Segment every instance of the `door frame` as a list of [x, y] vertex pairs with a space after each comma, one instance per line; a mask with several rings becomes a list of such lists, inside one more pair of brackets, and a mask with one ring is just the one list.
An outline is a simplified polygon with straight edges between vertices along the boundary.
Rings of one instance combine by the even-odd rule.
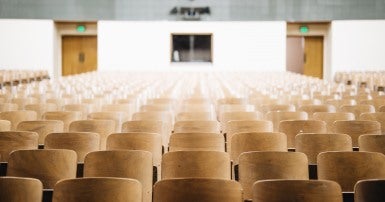
[[[54, 24], [54, 74], [54, 78], [58, 78], [62, 76], [62, 37], [65, 36], [96, 36], [97, 38], [97, 22], [89, 21], [91, 22], [78, 21], [80, 22], [70, 21], [72, 22], [62, 21], [55, 21]], [[79, 25], [85, 25], [87, 29], [83, 32], [77, 32], [76, 27]]]
[[[287, 22], [286, 27], [286, 38], [292, 36], [306, 37], [307, 36], [322, 36], [323, 38], [323, 79], [330, 81], [332, 81], [331, 62], [331, 22], [327, 21], [325, 22]], [[305, 25], [309, 28], [309, 32], [305, 33], [301, 33], [299, 27]], [[285, 68], [286, 70], [286, 65]]]

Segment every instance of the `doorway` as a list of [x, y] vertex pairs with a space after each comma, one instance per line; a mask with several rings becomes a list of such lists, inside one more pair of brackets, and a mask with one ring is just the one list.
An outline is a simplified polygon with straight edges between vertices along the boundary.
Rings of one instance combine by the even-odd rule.
[[62, 76], [66, 76], [71, 75], [83, 73], [97, 70], [97, 37], [95, 36], [67, 35], [69, 36], [63, 35], [62, 38]]

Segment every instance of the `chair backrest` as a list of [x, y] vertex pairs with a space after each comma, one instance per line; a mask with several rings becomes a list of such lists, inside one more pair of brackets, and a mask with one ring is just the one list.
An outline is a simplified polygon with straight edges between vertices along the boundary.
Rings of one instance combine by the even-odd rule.
[[353, 113], [345, 112], [317, 112], [313, 114], [313, 119], [323, 121], [326, 123], [327, 131], [327, 133], [335, 133], [334, 126], [335, 125], [333, 125], [335, 121], [344, 120], [355, 120], [355, 117]]
[[259, 108], [262, 113], [265, 114], [268, 112], [273, 111], [295, 111], [295, 106], [291, 104], [263, 104], [265, 105], [261, 105]]
[[121, 130], [123, 122], [124, 122], [128, 121], [129, 117], [127, 115], [122, 112], [113, 112], [109, 111], [111, 112], [95, 112], [88, 114], [88, 119], [95, 120], [111, 120], [115, 122], [115, 132], [121, 132]]
[[18, 110], [24, 110], [25, 105], [32, 104], [38, 104], [38, 100], [36, 98], [32, 97], [20, 97], [16, 98], [12, 98], [11, 101], [11, 102], [17, 104], [18, 106]]
[[336, 112], [336, 110], [335, 106], [326, 104], [316, 105], [311, 104], [309, 105], [304, 105], [298, 108], [299, 111], [304, 111], [308, 113], [308, 117], [309, 119], [313, 119], [313, 114], [316, 112]]
[[58, 109], [57, 105], [53, 103], [44, 103], [42, 104], [33, 104], [25, 105], [25, 110], [29, 110], [34, 111], [37, 113], [37, 119], [41, 119], [43, 114], [48, 111], [57, 111]]
[[295, 138], [295, 145], [296, 151], [301, 152], [306, 154], [308, 158], [309, 164], [317, 164], [317, 157], [319, 153], [329, 151], [353, 151], [352, 144], [352, 140], [350, 136], [346, 134], [337, 134], [315, 133], [299, 133]]
[[385, 155], [380, 153], [372, 152], [323, 152], [318, 155], [317, 160], [317, 169], [318, 179], [330, 180], [338, 182], [344, 192], [352, 192], [357, 181], [365, 179], [378, 179], [385, 178]]
[[29, 131], [36, 132], [39, 136], [39, 144], [44, 144], [44, 141], [46, 137], [49, 133], [63, 132], [64, 128], [64, 124], [62, 121], [56, 120], [36, 120], [34, 121], [24, 121], [19, 123], [17, 127], [17, 130], [22, 131]]
[[225, 150], [225, 143], [223, 135], [215, 133], [174, 133], [174, 134], [170, 136], [169, 149], [169, 151], [220, 151], [224, 152]]
[[[163, 145], [167, 147], [168, 143], [169, 136], [172, 130], [173, 121], [172, 114], [169, 112], [162, 112], [156, 111], [152, 111], [150, 112], [138, 112], [133, 114], [132, 116], [132, 120], [135, 121], [140, 121], [138, 120], [147, 121], [161, 121], [163, 125], [163, 130], [162, 137]], [[127, 132], [123, 130], [122, 130], [122, 132]]]
[[0, 155], [1, 153], [0, 160], [2, 162], [7, 162], [9, 157], [9, 155], [12, 151], [24, 149], [37, 149], [38, 147], [38, 134], [34, 132], [22, 131], [4, 131], [0, 132]]
[[159, 168], [161, 163], [162, 153], [162, 148], [161, 137], [158, 133], [135, 132], [128, 132], [126, 133], [115, 133], [110, 135], [107, 139], [107, 150], [142, 150], [151, 152], [153, 157], [153, 165]]
[[24, 110], [20, 110], [18, 111], [12, 111], [0, 112], [0, 119], [7, 120], [11, 122], [11, 130], [16, 130], [18, 124], [23, 121], [30, 121], [37, 120], [37, 113], [34, 111]]
[[369, 202], [374, 201], [372, 202], [379, 201], [383, 201], [385, 197], [385, 180], [383, 179], [373, 179], [369, 180], [361, 180], [357, 182], [354, 188], [354, 201], [357, 202]]
[[53, 202], [77, 202], [82, 201], [103, 202], [107, 201], [122, 202], [142, 202], [142, 189], [141, 185], [139, 181], [133, 179], [121, 178], [114, 178], [106, 177], [104, 178], [82, 178], [63, 180], [57, 183], [54, 188], [53, 197]]
[[385, 112], [377, 112], [373, 113], [364, 113], [360, 115], [359, 119], [362, 120], [367, 120], [378, 121], [381, 125], [381, 133], [384, 134], [385, 134]]
[[56, 183], [57, 182], [62, 179], [76, 178], [77, 161], [77, 157], [75, 152], [70, 150], [18, 150], [11, 153], [9, 157], [7, 172], [7, 176], [25, 177], [38, 178], [43, 184], [43, 188], [48, 189], [53, 188]]
[[176, 122], [181, 121], [215, 121], [216, 119], [215, 115], [211, 112], [203, 112], [198, 111], [194, 112], [181, 112], [177, 114], [175, 118], [176, 120]]
[[234, 164], [238, 164], [238, 158], [243, 152], [256, 151], [281, 151], [286, 152], [288, 148], [287, 147], [287, 139], [285, 133], [271, 132], [253, 132], [249, 133], [235, 133], [231, 139], [231, 151], [227, 151], [230, 153], [230, 158]]
[[358, 141], [359, 151], [377, 152], [385, 154], [385, 135], [377, 135], [365, 134], [367, 135], [363, 135], [359, 136]]
[[261, 180], [254, 183], [253, 188], [253, 202], [263, 202], [267, 201], [272, 202], [292, 201], [301, 202], [305, 202], [309, 201], [316, 202], [343, 202], [341, 187], [336, 182], [325, 180]]
[[149, 151], [133, 150], [116, 150], [112, 151], [100, 151], [89, 153], [86, 157], [84, 163], [84, 177], [109, 177], [130, 178], [138, 180], [141, 183], [143, 192], [143, 201], [151, 202], [152, 196], [153, 168], [152, 155]]
[[0, 177], [0, 193], [1, 201], [14, 202], [21, 202], [25, 201], [32, 202], [41, 202], [42, 200], [43, 187], [41, 182], [39, 180], [31, 178], [11, 177]]
[[279, 125], [279, 132], [285, 133], [287, 136], [287, 144], [289, 148], [295, 148], [295, 138], [297, 134], [302, 133], [325, 133], [327, 132], [326, 123], [322, 121], [316, 120], [287, 120], [285, 121], [281, 121]]
[[350, 112], [354, 114], [357, 119], [359, 118], [362, 113], [374, 113], [375, 111], [375, 107], [372, 105], [361, 104], [359, 105], [344, 105], [340, 107], [340, 111], [343, 112]]
[[177, 151], [173, 152], [169, 152], [163, 155], [161, 165], [162, 170], [161, 173], [162, 179], [179, 178], [198, 177], [205, 178], [227, 179], [231, 179], [230, 159], [228, 154], [224, 152], [212, 151]]
[[281, 121], [290, 120], [307, 120], [308, 118], [308, 116], [306, 112], [302, 111], [289, 112], [287, 111], [271, 111], [266, 114], [266, 119], [272, 121], [273, 125], [273, 132], [278, 132], [279, 130], [279, 125]]
[[56, 111], [54, 112], [45, 112], [42, 117], [43, 119], [48, 120], [58, 120], [63, 121], [64, 127], [64, 132], [68, 132], [70, 123], [74, 121], [81, 120], [82, 118], [82, 116], [80, 112], [76, 111]]
[[351, 135], [353, 147], [358, 147], [358, 139], [360, 135], [367, 134], [375, 134], [380, 135], [381, 133], [381, 125], [380, 123], [376, 121], [360, 120], [352, 120], [350, 121], [335, 121], [334, 124], [334, 128], [336, 133], [343, 133], [348, 134], [350, 137]]
[[220, 126], [219, 122], [215, 121], [178, 121], [180, 122], [175, 122], [174, 127], [174, 133], [220, 133]]
[[14, 103], [1, 103], [0, 106], [0, 112], [9, 111], [17, 111], [18, 109], [18, 105]]
[[273, 132], [273, 125], [271, 121], [261, 120], [237, 120], [233, 121], [228, 121], [225, 128], [226, 128], [226, 141], [231, 144], [231, 138], [234, 134], [238, 133], [247, 132]]
[[199, 178], [188, 178], [184, 179], [170, 179], [162, 180], [158, 182], [154, 185], [154, 202], [167, 202], [176, 201], [195, 202], [199, 201], [222, 202], [242, 202], [242, 187], [238, 182], [231, 180]]
[[83, 162], [85, 157], [89, 152], [98, 151], [100, 148], [100, 138], [99, 134], [90, 132], [67, 132], [63, 133], [51, 133], [46, 136], [44, 144], [44, 149], [66, 149], [75, 151], [77, 155], [77, 162]]
[[0, 120], [0, 131], [7, 131], [11, 130], [11, 122], [7, 120]]
[[99, 134], [100, 138], [100, 149], [105, 151], [106, 147], [106, 143], [107, 137], [115, 131], [115, 122], [111, 120], [80, 120], [78, 121], [73, 121], [69, 126], [69, 131], [72, 132], [94, 132]]
[[76, 111], [81, 113], [81, 119], [87, 119], [88, 114], [92, 112], [92, 106], [89, 104], [66, 104], [68, 105], [64, 105], [63, 108], [64, 111]]
[[254, 111], [250, 112], [246, 111], [235, 111], [231, 112], [228, 112], [222, 113], [221, 120], [220, 119], [221, 124], [221, 128], [223, 133], [226, 133], [227, 131], [225, 127], [227, 123], [227, 122], [231, 121], [242, 120], [262, 120], [263, 118], [263, 114], [260, 112]]
[[302, 153], [296, 152], [280, 152], [271, 151], [267, 152], [248, 152], [242, 153], [239, 157], [239, 180], [244, 190], [244, 199], [252, 199], [252, 187], [254, 183], [259, 180], [272, 179], [294, 179], [305, 180], [309, 179], [308, 165], [308, 161], [306, 155]]

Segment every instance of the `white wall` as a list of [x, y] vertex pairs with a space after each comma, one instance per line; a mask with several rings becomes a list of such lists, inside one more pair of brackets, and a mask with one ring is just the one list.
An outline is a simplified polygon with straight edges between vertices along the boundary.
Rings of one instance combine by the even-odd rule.
[[356, 71], [371, 70], [385, 70], [385, 20], [372, 20], [370, 21], [333, 21], [331, 31], [331, 41], [332, 45], [331, 54], [331, 59], [332, 73], [339, 71], [348, 71], [352, 70]]
[[[179, 70], [184, 69], [205, 70], [210, 69], [215, 70], [222, 69], [272, 71], [284, 71], [286, 58], [285, 54], [286, 42], [286, 23], [277, 21], [271, 22], [178, 22], [158, 21], [154, 22], [112, 21], [98, 21], [98, 68], [103, 71], [108, 70], [143, 70], [147, 69], [158, 70]], [[189, 65], [191, 64], [170, 64], [171, 33], [213, 33], [213, 64]]]
[[43, 69], [48, 70], [51, 75], [53, 71], [53, 27], [53, 21], [49, 20], [16, 20], [0, 19], [0, 69], [18, 69], [41, 70]]

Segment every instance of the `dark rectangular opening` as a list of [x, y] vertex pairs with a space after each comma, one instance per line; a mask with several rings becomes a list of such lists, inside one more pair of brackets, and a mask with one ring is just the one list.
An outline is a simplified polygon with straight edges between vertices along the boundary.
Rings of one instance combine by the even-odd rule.
[[171, 62], [212, 62], [212, 34], [172, 34], [171, 39], [172, 46], [171, 55]]

